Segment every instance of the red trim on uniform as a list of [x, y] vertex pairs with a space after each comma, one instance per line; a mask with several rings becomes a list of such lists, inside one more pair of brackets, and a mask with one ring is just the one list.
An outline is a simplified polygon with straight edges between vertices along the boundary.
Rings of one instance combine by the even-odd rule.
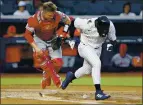
[[57, 66], [61, 68], [63, 66], [63, 62], [62, 58], [54, 58], [56, 59], [52, 59], [52, 61], [55, 67], [56, 66]]

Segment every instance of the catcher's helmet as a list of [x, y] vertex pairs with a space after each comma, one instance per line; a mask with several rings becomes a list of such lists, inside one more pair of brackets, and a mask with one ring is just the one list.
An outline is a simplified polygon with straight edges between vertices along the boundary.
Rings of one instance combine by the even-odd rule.
[[100, 16], [102, 17], [97, 17], [99, 18], [95, 20], [95, 27], [97, 28], [98, 32], [101, 37], [106, 37], [109, 31], [110, 23], [109, 19], [105, 16]]

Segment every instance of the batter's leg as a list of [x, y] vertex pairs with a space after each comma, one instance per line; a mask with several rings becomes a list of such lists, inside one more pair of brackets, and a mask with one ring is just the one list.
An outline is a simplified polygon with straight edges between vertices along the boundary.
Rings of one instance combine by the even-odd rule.
[[96, 90], [95, 97], [96, 100], [102, 100], [107, 99], [111, 96], [110, 95], [104, 94], [102, 90], [101, 89], [100, 85], [101, 73], [101, 62], [99, 56], [97, 55], [97, 51], [95, 51], [99, 49], [95, 49], [89, 46], [86, 46], [86, 49], [85, 47], [81, 53], [81, 55], [86, 61], [90, 62], [89, 63], [92, 67], [92, 77], [94, 85]]
[[101, 62], [99, 58], [96, 53], [95, 49], [94, 49], [90, 47], [86, 46], [82, 51], [83, 52], [80, 52], [81, 57], [83, 57], [85, 59], [84, 62], [83, 66], [76, 71], [75, 73], [75, 77], [78, 78], [86, 74], [90, 74], [91, 73], [93, 81], [93, 82], [96, 86], [95, 85], [96, 89], [97, 90], [101, 90], [100, 87], [101, 72]]
[[64, 81], [63, 82], [61, 87], [63, 88], [61, 89], [66, 89], [70, 82], [73, 82], [71, 81], [82, 76], [86, 74], [90, 74], [91, 73], [91, 69], [92, 69], [91, 65], [89, 65], [89, 64], [85, 59], [83, 65], [83, 66], [77, 70], [76, 71], [75, 73], [69, 72], [66, 74], [66, 77]]
[[89, 64], [90, 66], [91, 64], [92, 69], [92, 73], [93, 83], [96, 84], [100, 84], [100, 74], [101, 70], [100, 72], [101, 66], [101, 62], [99, 56], [97, 55], [97, 51], [96, 50], [98, 49], [95, 49], [87, 45], [85, 45], [81, 43], [78, 48], [78, 51], [81, 57], [83, 57]]
[[84, 75], [86, 75], [91, 74], [92, 66], [85, 60], [84, 59], [83, 66], [81, 67], [77, 70], [76, 71], [74, 74], [75, 76], [75, 78], [79, 78], [83, 76]]
[[107, 99], [111, 96], [109, 95], [104, 94], [102, 90], [101, 89], [100, 85], [101, 73], [101, 62], [99, 56], [101, 54], [97, 54], [101, 52], [101, 48], [99, 49], [95, 49], [89, 46], [83, 45], [81, 44], [79, 47], [79, 52], [80, 56], [84, 58], [92, 67], [92, 75], [91, 73], [93, 81], [95, 88], [96, 92], [95, 95], [95, 99], [98, 100], [102, 100]]

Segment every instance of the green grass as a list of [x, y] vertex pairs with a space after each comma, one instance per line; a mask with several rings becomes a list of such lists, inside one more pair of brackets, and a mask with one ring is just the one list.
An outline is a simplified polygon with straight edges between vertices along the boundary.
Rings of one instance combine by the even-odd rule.
[[[142, 86], [142, 78], [140, 77], [102, 77], [101, 81], [102, 85], [111, 86]], [[78, 80], [73, 82], [74, 84], [72, 85], [93, 85], [93, 82], [91, 78], [88, 78], [84, 77], [86, 78], [81, 78]]]
[[[103, 84], [101, 85], [112, 86], [142, 86], [142, 77], [102, 77], [101, 83]], [[35, 78], [37, 77], [25, 77], [11, 78], [7, 77], [9, 78], [1, 78], [1, 85], [5, 85], [16, 84], [39, 84], [41, 80], [41, 78], [39, 77]], [[72, 84], [70, 85], [93, 85], [93, 82], [91, 77], [84, 77], [74, 80]], [[64, 78], [61, 79], [64, 80]]]

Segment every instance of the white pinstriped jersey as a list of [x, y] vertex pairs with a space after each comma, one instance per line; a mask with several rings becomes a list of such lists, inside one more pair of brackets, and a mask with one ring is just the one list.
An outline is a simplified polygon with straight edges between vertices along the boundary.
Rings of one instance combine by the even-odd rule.
[[89, 45], [93, 47], [93, 48], [97, 48], [102, 46], [102, 45], [106, 39], [106, 38], [110, 38], [109, 39], [114, 41], [115, 39], [116, 41], [116, 34], [115, 36], [116, 32], [115, 29], [114, 24], [110, 21], [109, 33], [108, 33], [107, 37], [100, 37], [96, 27], [95, 26], [94, 22], [97, 18], [86, 19], [76, 18], [74, 22], [74, 26], [79, 29], [81, 30], [81, 34], [80, 38], [81, 42], [87, 45]]

